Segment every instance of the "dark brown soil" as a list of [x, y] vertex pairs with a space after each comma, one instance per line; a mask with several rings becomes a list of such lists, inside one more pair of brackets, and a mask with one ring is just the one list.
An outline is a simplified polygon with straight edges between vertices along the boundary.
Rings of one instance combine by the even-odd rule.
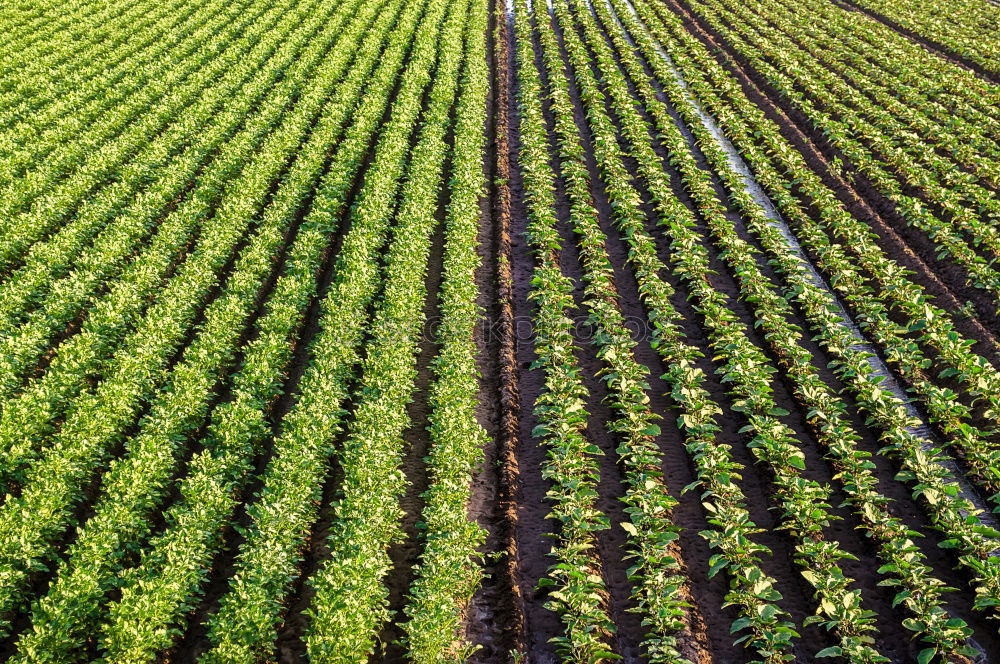
[[[558, 525], [550, 518], [549, 482], [541, 476], [548, 449], [532, 434], [537, 421], [533, 409], [544, 388], [544, 371], [534, 368], [534, 307], [528, 297], [536, 261], [524, 237], [529, 219], [519, 156], [520, 142], [514, 42], [528, 26], [515, 26], [504, 0], [493, 0], [486, 55], [492, 76], [486, 114], [488, 195], [481, 200], [478, 283], [483, 317], [477, 329], [480, 381], [478, 420], [488, 434], [482, 466], [473, 475], [468, 513], [487, 533], [481, 551], [484, 580], [465, 609], [464, 626], [474, 664], [553, 664], [562, 660], [551, 640], [565, 631], [558, 615], [545, 608], [549, 592], [537, 586], [552, 564], [551, 547]], [[696, 664], [745, 662], [752, 657], [729, 631], [737, 610], [724, 607], [729, 586], [725, 573], [708, 578], [709, 546], [699, 533], [711, 527], [698, 489], [681, 493], [697, 476], [677, 423], [663, 362], [652, 345], [647, 311], [593, 151], [594, 144], [578, 86], [571, 80], [568, 89], [590, 180], [590, 193], [612, 269], [618, 305], [635, 337], [634, 357], [648, 372], [649, 407], [662, 419], [658, 442], [666, 487], [678, 503], [671, 517], [681, 529], [674, 551], [687, 581], [681, 592], [691, 605], [679, 641], [683, 655]], [[972, 349], [1000, 368], [1000, 315], [989, 296], [965, 285], [967, 272], [937, 254], [930, 240], [908, 226], [890, 201], [848, 163], [845, 177], [831, 165], [844, 156], [693, 10], [690, 0], [664, 0], [666, 6], [739, 82], [750, 101], [764, 111], [850, 213], [874, 229], [880, 249], [907, 269], [936, 305], [952, 313], [957, 331], [975, 342]], [[722, 381], [705, 320], [685, 281], [670, 271], [672, 252], [634, 158], [623, 159], [637, 192], [680, 318], [680, 329], [704, 355], [697, 363], [707, 376], [704, 387], [721, 409], [718, 439], [745, 468], [739, 481], [751, 519], [762, 529], [753, 539], [769, 549], [759, 565], [783, 594], [778, 604], [801, 631], [793, 650], [796, 663], [814, 662], [818, 650], [836, 644], [835, 636], [819, 626], [801, 627], [817, 605], [795, 557], [795, 540], [784, 531], [772, 473], [755, 459], [727, 383]], [[607, 587], [606, 605], [617, 627], [609, 646], [626, 662], [644, 662], [645, 627], [633, 601], [626, 534], [625, 478], [609, 423], [615, 418], [588, 314], [585, 274], [555, 145], [550, 143], [550, 162], [556, 174], [556, 212], [560, 237], [559, 266], [574, 285], [575, 354], [587, 392], [588, 439], [600, 449], [597, 506], [612, 526], [597, 533], [594, 562]], [[893, 590], [880, 587], [878, 550], [864, 532], [807, 417], [808, 408], [782, 370], [768, 386], [807, 462], [803, 477], [831, 487], [831, 521], [823, 533], [854, 557], [841, 565], [875, 616], [877, 648], [895, 664], [913, 664], [921, 647], [902, 626], [906, 610], [892, 606]], [[970, 579], [912, 497], [908, 486], [894, 479], [899, 467], [878, 453], [880, 440], [829, 365], [830, 358], [807, 332], [794, 342], [809, 353], [818, 378], [843, 398], [861, 450], [871, 453], [880, 491], [891, 500], [890, 511], [922, 537], [918, 544], [935, 577], [958, 590], [946, 597], [946, 609], [969, 624], [987, 659], [1000, 661], [1000, 636], [986, 615], [972, 611]], [[370, 664], [406, 662], [403, 642], [406, 599], [422, 549], [419, 521], [429, 480], [425, 461], [432, 360], [438, 351], [430, 324], [420, 343], [403, 467], [408, 483], [403, 499], [402, 539], [389, 549], [393, 567], [385, 581], [394, 619], [381, 628]], [[266, 450], [254, 459], [255, 472], [242, 486], [240, 506], [227, 527], [202, 593], [174, 647], [160, 656], [161, 663], [193, 664], [209, 646], [206, 622], [228, 590], [252, 505], [273, 452]], [[327, 543], [342, 472], [334, 463], [323, 481], [318, 517], [303, 547], [303, 559], [286, 601], [273, 659], [288, 664], [307, 661], [304, 640], [313, 592], [308, 580], [330, 556]], [[670, 179], [674, 196], [692, 212], [712, 269], [711, 286], [723, 295], [749, 341], [775, 366], [780, 364], [771, 342], [755, 326], [755, 305], [742, 299], [738, 282], [669, 159], [662, 140], [650, 130], [649, 140]], [[281, 396], [266, 407], [274, 436], [298, 398], [299, 384], [311, 361], [310, 345], [320, 331], [320, 302], [329, 291], [347, 222], [331, 239], [318, 276], [318, 291], [301, 324]], [[849, 11], [860, 11], [940, 56], [998, 84], [1000, 79], [851, 0], [833, 0]], [[254, 337], [255, 326], [304, 216], [296, 217], [240, 337], [241, 347]], [[424, 314], [432, 322], [437, 312], [444, 238], [440, 224], [431, 247]], [[726, 193], [679, 114], [657, 91], [699, 167], [709, 174], [718, 197], [728, 205]], [[0, 659], [13, 655], [16, 636], [30, 625], [23, 610], [12, 622], [13, 635], [0, 641]], [[100, 494], [101, 477], [95, 477], [73, 519], [84, 522]], [[229, 373], [245, 359], [238, 353], [210, 400], [212, 407], [229, 399]], [[745, 241], [761, 249], [731, 204], [725, 218]], [[44, 594], [53, 572], [38, 573], [25, 600]], [[572, 73], [562, 30], [578, 28], [554, 24], [565, 70]], [[169, 364], [176, 363], [200, 326], [201, 312]], [[782, 278], [761, 256], [757, 261], [763, 276], [780, 286]], [[611, 103], [604, 108], [619, 130], [619, 147], [629, 150]], [[555, 138], [551, 104], [542, 103], [549, 136]], [[793, 310], [787, 322], [809, 330], [800, 311]], [[127, 553], [123, 566], [133, 565], [145, 544]], [[162, 513], [150, 518], [154, 534], [164, 529]], [[448, 199], [444, 190], [437, 204], [440, 222]], [[177, 501], [176, 487], [161, 498], [167, 506]], [[60, 556], [76, 536], [69, 532], [60, 543]], [[222, 277], [205, 301], [217, 298], [225, 281]], [[353, 203], [363, 178], [358, 177], [348, 198]], [[202, 449], [197, 435], [183, 453]], [[539, 42], [532, 40], [537, 64], [542, 65]], [[953, 380], [934, 378], [938, 383], [962, 390]], [[136, 434], [134, 422], [116, 440]], [[588, 0], [569, 0], [575, 8], [586, 8]], [[246, 246], [253, 224], [233, 255]], [[371, 149], [359, 173], [373, 163]], [[77, 332], [79, 320], [58, 339]], [[87, 654], [99, 658], [96, 641]], [[970, 301], [969, 316], [957, 311]], [[230, 274], [232, 259], [219, 274]]]
[[[759, 72], [685, 2], [670, 2], [679, 9], [689, 29], [707, 45], [721, 49], [725, 56], [724, 66], [738, 70], [738, 77], [749, 97], [774, 119], [785, 136], [791, 140], [851, 214], [865, 221], [877, 233], [881, 245], [888, 255], [908, 268], [910, 262], [916, 262], [917, 279], [943, 287], [947, 293], [946, 298], [958, 303], [952, 309], [942, 302], [938, 305], [947, 310], [953, 310], [967, 302], [972, 303], [981, 326], [991, 338], [1000, 333], [1000, 320], [995, 302], [987, 291], [969, 286], [969, 272], [952, 260], [938, 257], [938, 251], [925, 233], [912, 227], [898, 211], [895, 204], [879, 191], [877, 187], [852, 164], [850, 160], [823, 135], [802, 112], [775, 90]], [[849, 177], [842, 177], [829, 165], [836, 160], [844, 164]], [[903, 184], [903, 193], [922, 199], [922, 193]], [[809, 147], [804, 148], [788, 134], [799, 134]], [[747, 90], [747, 83], [755, 89], [756, 95]], [[938, 296], [933, 287], [928, 290], [934, 296]]]
[[544, 608], [544, 594], [535, 589], [551, 563], [548, 556], [550, 537], [554, 532], [554, 524], [546, 518], [550, 510], [546, 494], [549, 484], [540, 474], [547, 452], [531, 434], [538, 421], [533, 412], [534, 405], [544, 386], [541, 371], [528, 369], [537, 358], [534, 351], [532, 326], [533, 308], [528, 299], [534, 261], [525, 238], [528, 220], [522, 178], [516, 165], [520, 144], [519, 124], [516, 113], [517, 78], [513, 73], [513, 40], [517, 38], [512, 22], [507, 22], [508, 58], [507, 74], [509, 81], [508, 127], [510, 212], [509, 226], [511, 302], [513, 313], [514, 354], [518, 403], [517, 430], [511, 437], [516, 446], [514, 453], [516, 461], [505, 470], [509, 476], [516, 467], [515, 503], [512, 516], [514, 548], [517, 556], [513, 575], [518, 587], [516, 593], [522, 597], [523, 633], [521, 648], [533, 664], [549, 664], [557, 661], [555, 650], [549, 640], [563, 632], [557, 615]]
[[967, 301], [974, 301], [977, 317], [954, 316], [955, 326], [963, 335], [975, 341], [973, 349], [1000, 367], [1000, 344], [997, 340], [1000, 324], [994, 304], [985, 294], [966, 286], [964, 272], [952, 264], [937, 260], [926, 239], [918, 238], [916, 232], [908, 228], [893, 207], [863, 177], [856, 177], [850, 182], [836, 173], [830, 162], [836, 157], [849, 164], [809, 122], [799, 111], [789, 104], [716, 33], [683, 3], [670, 2], [671, 6], [684, 21], [687, 28], [715, 54], [719, 63], [738, 79], [746, 95], [774, 122], [784, 137], [792, 143], [852, 215], [865, 221], [875, 232], [886, 255], [914, 273], [911, 277], [923, 287], [936, 305], [947, 311], [955, 312]]
[[489, 198], [482, 201], [481, 226], [478, 248], [482, 261], [478, 276], [480, 304], [486, 316], [477, 329], [477, 342], [481, 350], [479, 364], [481, 375], [479, 421], [489, 435], [483, 466], [474, 476], [470, 513], [488, 533], [483, 552], [486, 574], [468, 609], [467, 637], [477, 649], [472, 659], [476, 664], [496, 663], [513, 664], [515, 652], [523, 652], [523, 610], [517, 571], [517, 543], [513, 533], [516, 516], [518, 473], [516, 456], [519, 408], [515, 347], [510, 233], [511, 199], [510, 191], [509, 112], [511, 103], [510, 54], [508, 47], [508, 22], [502, 0], [495, 0], [490, 16], [488, 60], [492, 74], [487, 110], [487, 135], [492, 154], [484, 165], [490, 185]]
[[849, 10], [860, 12], [912, 40], [932, 54], [972, 72], [991, 83], [1000, 84], [1000, 74], [993, 72], [953, 51], [948, 47], [903, 26], [889, 18], [871, 9], [859, 5], [851, 0], [835, 0], [837, 4]]
[[[598, 213], [598, 220], [606, 238], [605, 248], [611, 261], [619, 308], [633, 332], [636, 343], [635, 357], [648, 371], [650, 406], [654, 413], [669, 420], [671, 407], [666, 395], [669, 389], [659, 376], [664, 370], [650, 344], [646, 327], [642, 322], [648, 320], [640, 300], [634, 276], [627, 267], [628, 249], [619, 237], [612, 223], [613, 212], [593, 152], [592, 138], [576, 82], [570, 81], [568, 88], [574, 107], [574, 118], [586, 158], [593, 204]], [[589, 431], [604, 452], [607, 462], [602, 469], [602, 499], [607, 505], [604, 510], [611, 518], [612, 528], [600, 535], [601, 554], [619, 629], [617, 637], [620, 654], [630, 661], [641, 656], [644, 630], [635, 612], [636, 604], [628, 597], [633, 589], [625, 571], [630, 563], [620, 557], [626, 549], [625, 531], [620, 526], [626, 518], [619, 498], [624, 493], [613, 435], [595, 427]], [[679, 497], [680, 488], [694, 480], [687, 470], [680, 434], [675, 427], [661, 427], [658, 443], [663, 450], [665, 479], [675, 498]], [[702, 614], [705, 609], [688, 586], [681, 591], [692, 605], [687, 619], [688, 629], [680, 638], [684, 655], [695, 662], [710, 661], [710, 647]], [[587, 386], [593, 396], [587, 408], [597, 422], [607, 421], [613, 413], [604, 403], [608, 391], [603, 382], [593, 378]], [[582, 285], [582, 269], [572, 234], [567, 227], [563, 232], [565, 263], [577, 284]], [[596, 375], [603, 365], [586, 345], [583, 365], [587, 376]], [[684, 529], [693, 533], [708, 526], [702, 519]], [[674, 523], [684, 526], [680, 507], [674, 515]], [[677, 558], [685, 566], [682, 546], [677, 546]], [[686, 502], [697, 503], [697, 496], [691, 493]], [[564, 65], [569, 67], [565, 49], [562, 54]], [[577, 302], [584, 297], [578, 285]], [[585, 344], [590, 339], [580, 339]]]

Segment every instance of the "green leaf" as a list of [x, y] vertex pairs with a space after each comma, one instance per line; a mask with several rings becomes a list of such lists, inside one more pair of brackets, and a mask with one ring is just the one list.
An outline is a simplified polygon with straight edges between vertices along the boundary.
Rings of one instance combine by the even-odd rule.
[[744, 617], [736, 620], [732, 623], [730, 630], [730, 634], [736, 633], [744, 629], [750, 625], [752, 621], [748, 618]]
[[683, 488], [680, 495], [683, 495], [689, 491], [697, 487], [701, 484], [701, 480], [697, 480], [690, 483]]
[[728, 561], [724, 558], [719, 558], [716, 562], [712, 564], [709, 571], [708, 576], [710, 578], [714, 577], [718, 572], [728, 565]]

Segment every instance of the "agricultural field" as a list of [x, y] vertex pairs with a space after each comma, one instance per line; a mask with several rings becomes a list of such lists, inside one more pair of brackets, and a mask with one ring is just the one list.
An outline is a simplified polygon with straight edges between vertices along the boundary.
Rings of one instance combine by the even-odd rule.
[[0, 7], [0, 418], [0, 662], [51, 664], [397, 663], [552, 664], [557, 662], [959, 664], [1000, 662], [1000, 268], [1000, 5], [991, 0], [446, 0], [25, 0]]

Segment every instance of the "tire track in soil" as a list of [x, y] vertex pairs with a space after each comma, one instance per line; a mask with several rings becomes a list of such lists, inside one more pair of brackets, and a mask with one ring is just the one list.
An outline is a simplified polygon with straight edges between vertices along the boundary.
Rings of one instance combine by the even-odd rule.
[[910, 278], [922, 287], [935, 305], [947, 311], [957, 312], [967, 300], [975, 305], [976, 317], [953, 316], [954, 327], [964, 336], [975, 341], [973, 350], [1000, 368], [1000, 318], [995, 310], [995, 305], [986, 294], [965, 284], [965, 270], [956, 265], [939, 260], [929, 241], [907, 225], [893, 205], [877, 192], [870, 182], [851, 168], [851, 182], [837, 173], [830, 163], [838, 156], [844, 164], [850, 164], [809, 121], [802, 113], [788, 103], [709, 26], [697, 16], [683, 0], [667, 0], [667, 5], [682, 20], [684, 27], [712, 53], [721, 67], [736, 79], [747, 96], [775, 125], [785, 139], [792, 143], [816, 174], [835, 195], [848, 213], [867, 224], [875, 234], [879, 246], [886, 255], [913, 273]]
[[478, 351], [477, 366], [480, 376], [476, 418], [487, 434], [481, 467], [473, 473], [468, 518], [475, 520], [486, 532], [486, 538], [479, 552], [484, 570], [483, 578], [465, 611], [465, 636], [476, 651], [470, 659], [474, 664], [499, 663], [513, 664], [512, 652], [519, 646], [523, 623], [511, 565], [515, 560], [509, 509], [513, 506], [513, 490], [516, 479], [516, 460], [512, 454], [516, 423], [516, 376], [513, 364], [513, 317], [511, 290], [509, 225], [510, 221], [509, 162], [508, 144], [509, 76], [508, 26], [501, 0], [491, 3], [487, 34], [487, 63], [491, 74], [486, 103], [486, 149], [483, 167], [488, 189], [487, 195], [481, 198], [480, 227], [477, 243], [480, 265], [476, 275], [481, 316], [475, 332]]

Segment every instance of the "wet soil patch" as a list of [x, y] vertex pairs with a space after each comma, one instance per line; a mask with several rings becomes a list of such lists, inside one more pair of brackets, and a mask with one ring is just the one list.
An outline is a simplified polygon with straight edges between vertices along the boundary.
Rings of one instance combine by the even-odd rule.
[[[974, 350], [1000, 367], [1000, 356], [996, 333], [1000, 328], [1000, 321], [984, 293], [975, 293], [965, 285], [963, 272], [954, 266], [944, 265], [935, 259], [924, 260], [907, 241], [919, 242], [912, 231], [905, 228], [905, 223], [898, 220], [890, 224], [880, 213], [878, 204], [866, 198], [862, 187], [853, 186], [835, 172], [830, 163], [835, 154], [824, 152], [825, 140], [815, 131], [801, 113], [789, 105], [753, 70], [747, 66], [711, 29], [689, 12], [683, 4], [671, 2], [671, 7], [683, 21], [686, 28], [715, 55], [720, 65], [736, 78], [745, 93], [775, 124], [784, 137], [796, 147], [827, 187], [831, 189], [848, 212], [867, 223], [875, 233], [880, 246], [888, 256], [913, 273], [910, 278], [921, 285], [936, 305], [947, 311], [957, 311], [968, 299], [974, 299], [976, 315], [954, 315], [955, 328], [965, 336], [975, 341]], [[925, 255], [928, 247], [919, 252]]]

